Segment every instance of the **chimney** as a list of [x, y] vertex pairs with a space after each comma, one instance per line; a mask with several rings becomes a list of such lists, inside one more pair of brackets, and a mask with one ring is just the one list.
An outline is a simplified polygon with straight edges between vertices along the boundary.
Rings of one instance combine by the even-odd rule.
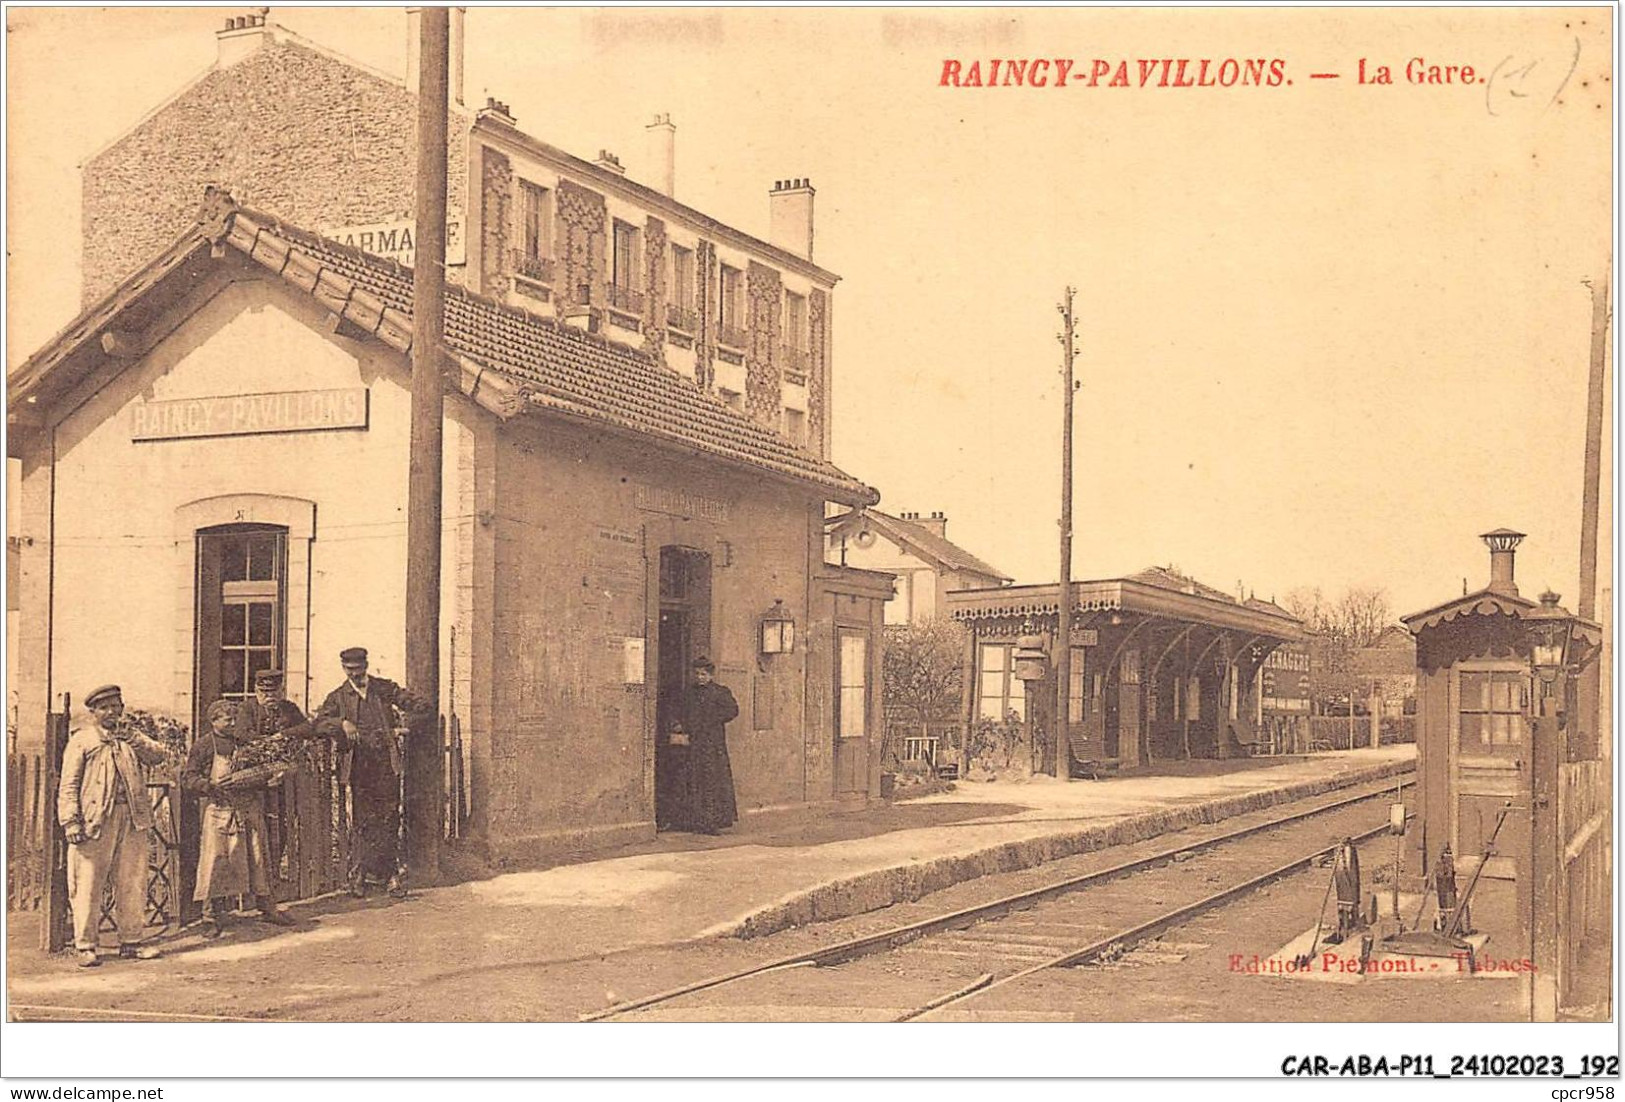
[[1479, 535], [1491, 550], [1491, 577], [1487, 590], [1498, 595], [1513, 597], [1520, 596], [1514, 577], [1515, 550], [1526, 534], [1502, 528]]
[[675, 158], [675, 127], [669, 114], [658, 114], [646, 128], [649, 172], [651, 185], [669, 197], [674, 195]]
[[813, 257], [814, 225], [813, 218], [814, 190], [809, 180], [801, 178], [776, 181], [770, 193], [770, 221], [769, 242], [811, 261]]
[[625, 169], [618, 157], [606, 150], [601, 149], [594, 163], [598, 167], [621, 176], [625, 176]]
[[509, 105], [492, 97], [488, 96], [486, 106], [477, 111], [477, 118], [483, 119], [489, 117], [495, 117], [511, 126], [516, 125], [516, 121], [510, 110]]
[[946, 516], [941, 512], [933, 512], [927, 517], [923, 517], [919, 512], [905, 512], [900, 514], [899, 518], [928, 531], [940, 538], [945, 538]]
[[[464, 102], [464, 46], [466, 7], [451, 7], [449, 18], [448, 65], [448, 89], [452, 105], [462, 106]], [[416, 95], [420, 78], [421, 6], [406, 8], [408, 23], [406, 89]]]
[[268, 20], [269, 8], [257, 8], [250, 15], [227, 18], [223, 29], [217, 31], [217, 68], [225, 68], [235, 64], [251, 54], [270, 40], [271, 26]]

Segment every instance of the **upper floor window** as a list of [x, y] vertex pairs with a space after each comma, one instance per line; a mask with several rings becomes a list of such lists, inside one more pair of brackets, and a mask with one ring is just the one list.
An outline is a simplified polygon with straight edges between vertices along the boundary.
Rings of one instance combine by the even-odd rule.
[[519, 227], [518, 270], [522, 276], [550, 282], [553, 274], [552, 207], [551, 192], [546, 188], [522, 179], [519, 190]]
[[698, 328], [694, 310], [695, 266], [693, 249], [673, 244], [671, 251], [671, 268], [670, 291], [667, 308], [669, 325], [691, 334]]
[[614, 246], [614, 259], [613, 280], [616, 287], [631, 288], [636, 285], [637, 256], [638, 252], [637, 245], [639, 234], [637, 228], [627, 223], [617, 220], [613, 224]]
[[786, 407], [783, 411], [784, 436], [792, 443], [798, 446], [804, 446], [807, 441], [807, 420], [806, 413], [802, 410]]
[[808, 331], [807, 297], [794, 292], [786, 291], [784, 301], [782, 364], [785, 371], [791, 378], [804, 381], [808, 373], [808, 355], [807, 351]]
[[723, 263], [720, 267], [719, 292], [719, 339], [724, 343], [742, 348], [744, 342], [743, 319], [743, 271]]
[[895, 588], [895, 595], [886, 602], [883, 607], [885, 625], [904, 625], [910, 622], [912, 611], [912, 573], [900, 572], [896, 575]]
[[787, 291], [785, 295], [785, 342], [788, 348], [795, 351], [803, 351], [807, 350], [808, 320], [806, 296]]
[[643, 296], [640, 289], [641, 234], [638, 227], [616, 219], [613, 224], [613, 264], [610, 300], [611, 306], [629, 313], [641, 313], [643, 306]]
[[690, 309], [694, 301], [694, 251], [681, 245], [673, 245], [671, 252], [671, 287], [670, 300], [677, 305]]

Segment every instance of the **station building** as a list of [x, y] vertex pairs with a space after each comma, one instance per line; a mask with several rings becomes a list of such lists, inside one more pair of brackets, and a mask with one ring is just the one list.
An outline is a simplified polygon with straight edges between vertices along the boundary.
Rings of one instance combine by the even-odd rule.
[[[495, 101], [478, 113], [453, 107], [446, 370], [457, 385], [446, 403], [441, 706], [463, 729], [473, 840], [498, 862], [644, 838], [654, 833], [657, 736], [692, 657], [708, 653], [742, 706], [729, 742], [742, 809], [861, 797], [879, 787], [869, 736], [879, 717], [881, 609], [893, 591], [890, 574], [825, 564], [825, 513], [874, 505], [879, 494], [828, 461], [832, 274], [813, 263], [812, 187], [799, 178], [772, 187], [773, 240], [761, 240], [675, 201], [669, 171], [659, 188], [631, 181], [610, 156], [588, 163], [523, 134]], [[17, 548], [19, 739], [36, 745], [62, 694], [117, 680], [129, 701], [194, 723], [212, 698], [247, 693], [255, 668], [285, 668], [290, 697], [308, 710], [339, 680], [338, 650], [364, 644], [381, 676], [401, 677], [411, 324], [410, 226], [415, 100], [404, 86], [252, 14], [221, 30], [218, 63], [85, 165], [85, 311], [8, 379], [9, 456], [21, 462]], [[663, 120], [650, 133], [670, 151], [671, 126]]]

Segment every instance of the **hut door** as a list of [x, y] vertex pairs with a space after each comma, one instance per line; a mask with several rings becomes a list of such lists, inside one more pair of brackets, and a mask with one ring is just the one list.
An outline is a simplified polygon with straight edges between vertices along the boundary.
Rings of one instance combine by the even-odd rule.
[[1526, 667], [1508, 666], [1500, 668], [1463, 668], [1458, 672], [1459, 686], [1454, 726], [1456, 730], [1456, 793], [1455, 850], [1459, 857], [1477, 857], [1485, 853], [1485, 846], [1509, 800], [1513, 806], [1494, 841], [1495, 856], [1486, 867], [1485, 876], [1516, 880], [1519, 869], [1527, 869], [1529, 846], [1530, 727], [1531, 679]]

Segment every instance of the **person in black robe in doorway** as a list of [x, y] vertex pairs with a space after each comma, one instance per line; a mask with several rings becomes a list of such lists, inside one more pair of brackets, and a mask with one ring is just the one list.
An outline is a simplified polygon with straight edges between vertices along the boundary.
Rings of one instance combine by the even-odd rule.
[[693, 662], [694, 682], [683, 700], [677, 725], [667, 736], [672, 747], [677, 748], [674, 791], [676, 807], [672, 825], [676, 829], [714, 835], [737, 820], [737, 805], [726, 741], [726, 724], [740, 713], [732, 691], [714, 681], [714, 665], [704, 656]]

